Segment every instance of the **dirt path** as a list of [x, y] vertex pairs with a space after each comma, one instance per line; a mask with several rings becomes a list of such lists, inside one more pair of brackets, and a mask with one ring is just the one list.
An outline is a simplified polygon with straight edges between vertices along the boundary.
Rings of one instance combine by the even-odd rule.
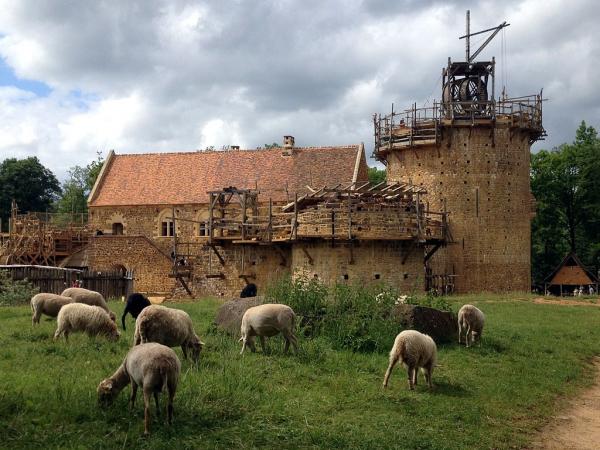
[[541, 304], [565, 305], [568, 306], [591, 306], [600, 307], [600, 303], [592, 303], [591, 301], [571, 300], [552, 300], [541, 297], [538, 297], [533, 300], [534, 303]]
[[596, 381], [593, 387], [586, 391], [576, 398], [569, 402], [569, 406], [552, 419], [550, 423], [544, 427], [536, 438], [531, 448], [533, 450], [547, 449], [551, 450], [566, 449], [596, 450], [600, 448], [600, 358], [594, 358], [593, 365], [596, 371]]

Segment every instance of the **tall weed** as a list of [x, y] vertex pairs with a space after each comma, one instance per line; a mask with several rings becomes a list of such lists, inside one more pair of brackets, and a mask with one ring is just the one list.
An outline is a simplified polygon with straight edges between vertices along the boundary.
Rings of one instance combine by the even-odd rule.
[[39, 289], [33, 286], [27, 279], [14, 281], [7, 270], [0, 270], [0, 306], [15, 306], [28, 304], [32, 297], [39, 292]]
[[284, 303], [290, 306], [297, 313], [299, 330], [305, 337], [314, 337], [321, 336], [330, 341], [333, 348], [364, 352], [387, 351], [391, 345], [396, 334], [400, 331], [398, 325], [392, 320], [390, 311], [398, 300], [398, 293], [392, 288], [381, 286], [367, 286], [340, 284], [328, 286], [316, 279], [297, 278], [293, 280], [290, 276], [279, 279], [267, 289], [267, 298], [271, 301]]

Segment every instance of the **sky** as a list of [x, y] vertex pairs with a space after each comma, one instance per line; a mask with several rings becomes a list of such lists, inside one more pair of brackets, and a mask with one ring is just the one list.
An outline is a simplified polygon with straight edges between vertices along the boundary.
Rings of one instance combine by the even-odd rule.
[[[448, 59], [464, 60], [465, 13], [470, 8], [472, 33], [507, 21], [511, 25], [497, 36], [477, 59], [486, 60], [495, 55], [497, 96], [504, 85], [509, 96], [536, 94], [543, 88], [546, 140], [534, 145], [534, 151], [572, 141], [578, 124], [583, 120], [600, 129], [600, 3], [595, 0], [447, 1], [423, 0], [217, 0], [213, 1], [157, 0], [109, 0], [97, 1], [59, 0], [0, 0], [0, 158], [36, 156], [62, 180], [71, 166], [89, 164], [98, 152], [137, 153], [192, 150], [231, 145], [253, 148], [282, 140], [283, 135], [294, 135], [297, 146], [343, 145], [364, 142], [368, 156], [373, 150], [373, 114], [402, 109], [427, 104], [441, 97], [441, 71]], [[473, 37], [472, 47], [477, 47], [486, 36]]]

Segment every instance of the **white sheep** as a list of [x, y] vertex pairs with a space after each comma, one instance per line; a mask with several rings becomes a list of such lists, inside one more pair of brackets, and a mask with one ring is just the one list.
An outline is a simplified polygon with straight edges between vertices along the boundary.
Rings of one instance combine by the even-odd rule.
[[116, 316], [109, 308], [107, 303], [102, 295], [98, 292], [82, 288], [71, 287], [64, 290], [60, 295], [72, 298], [76, 303], [81, 303], [86, 304], [92, 306], [98, 306], [104, 309], [110, 316], [111, 320], [116, 321]]
[[297, 341], [294, 332], [296, 317], [294, 311], [289, 306], [281, 304], [263, 304], [247, 309], [242, 318], [241, 327], [241, 334], [242, 348], [240, 353], [243, 354], [245, 348], [249, 347], [253, 353], [256, 350], [253, 337], [258, 336], [260, 340], [263, 353], [266, 349], [266, 344], [265, 337], [271, 337], [276, 335], [281, 332], [286, 341], [285, 346], [285, 351], [287, 354], [291, 342], [293, 346], [296, 354], [298, 352]]
[[62, 334], [68, 342], [68, 335], [72, 332], [82, 331], [91, 336], [104, 335], [110, 340], [117, 340], [120, 336], [115, 322], [112, 321], [104, 309], [97, 306], [91, 306], [81, 303], [72, 303], [64, 306], [60, 309], [57, 319], [57, 329], [54, 335], [55, 340]]
[[154, 396], [157, 414], [159, 410], [158, 394], [163, 392], [166, 386], [168, 394], [167, 412], [168, 416], [168, 423], [172, 424], [173, 412], [173, 401], [176, 391], [181, 368], [181, 364], [175, 352], [170, 348], [158, 343], [146, 343], [132, 347], [127, 354], [123, 362], [114, 374], [100, 383], [97, 389], [99, 403], [104, 404], [111, 403], [118, 394], [131, 382], [132, 387], [130, 401], [132, 409], [135, 402], [138, 386], [142, 388], [144, 399], [144, 434], [149, 434], [150, 409], [150, 395]]
[[407, 368], [409, 387], [412, 391], [417, 383], [417, 372], [420, 367], [424, 372], [430, 390], [433, 387], [431, 379], [437, 356], [437, 348], [435, 343], [429, 335], [423, 334], [415, 330], [406, 330], [398, 334], [391, 349], [389, 359], [389, 365], [385, 374], [383, 383], [383, 387], [386, 388], [393, 368], [399, 361]]
[[60, 295], [49, 293], [39, 293], [32, 297], [31, 301], [32, 317], [32, 324], [39, 324], [41, 315], [44, 314], [50, 317], [56, 317], [63, 306], [74, 302], [74, 300], [69, 297], [65, 297]]
[[467, 303], [466, 305], [462, 306], [458, 314], [458, 330], [459, 332], [458, 341], [460, 345], [463, 329], [466, 333], [465, 338], [467, 348], [476, 340], [479, 341], [481, 337], [484, 325], [485, 319], [483, 312], [474, 306]]
[[189, 315], [184, 311], [166, 307], [159, 305], [150, 305], [143, 309], [136, 320], [134, 336], [134, 345], [137, 345], [149, 342], [156, 342], [170, 347], [181, 346], [184, 357], [187, 360], [187, 350], [190, 350], [193, 361], [197, 364], [202, 347], [204, 344], [199, 338], [194, 331], [192, 321]]

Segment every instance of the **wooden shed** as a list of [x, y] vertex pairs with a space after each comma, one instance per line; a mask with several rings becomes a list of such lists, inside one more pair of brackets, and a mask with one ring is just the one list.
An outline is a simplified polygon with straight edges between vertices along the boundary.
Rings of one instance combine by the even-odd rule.
[[583, 287], [587, 292], [590, 286], [594, 288], [594, 292], [598, 292], [599, 279], [593, 272], [585, 267], [573, 251], [566, 255], [558, 266], [544, 281], [546, 292], [550, 292], [557, 295], [572, 294], [578, 287]]

